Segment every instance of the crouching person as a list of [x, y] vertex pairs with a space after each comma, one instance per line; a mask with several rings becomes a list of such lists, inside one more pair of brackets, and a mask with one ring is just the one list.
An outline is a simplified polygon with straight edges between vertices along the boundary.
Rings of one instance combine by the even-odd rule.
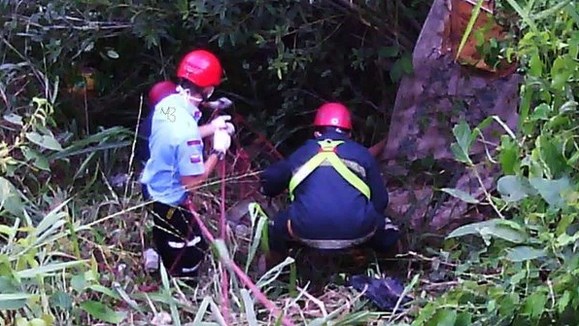
[[[179, 80], [175, 93], [164, 97], [155, 106], [153, 110], [148, 141], [149, 156], [144, 167], [141, 180], [150, 198], [154, 221], [153, 240], [162, 262], [171, 275], [177, 277], [194, 277], [205, 255], [208, 245], [203, 238], [199, 228], [189, 210], [188, 205], [196, 187], [203, 183], [214, 170], [217, 162], [223, 158], [231, 143], [230, 134], [234, 132], [233, 125], [227, 121], [230, 117], [218, 117], [208, 124], [199, 127], [198, 122], [201, 117], [200, 104], [208, 99], [221, 80], [222, 72], [221, 64], [215, 55], [205, 50], [196, 50], [187, 54], [179, 65], [177, 73]], [[213, 149], [208, 157], [204, 158], [203, 143], [202, 139], [213, 135]]]
[[263, 194], [274, 197], [288, 188], [291, 202], [288, 208], [277, 215], [269, 225], [270, 252], [266, 264], [271, 267], [287, 255], [289, 242], [296, 241], [311, 247], [322, 249], [345, 249], [361, 244], [368, 244], [378, 251], [388, 251], [399, 239], [399, 230], [390, 220], [383, 215], [389, 200], [376, 160], [366, 148], [351, 139], [352, 122], [349, 110], [342, 103], [327, 103], [318, 108], [314, 123], [315, 130], [313, 139], [309, 140], [286, 159], [267, 168], [261, 175]]

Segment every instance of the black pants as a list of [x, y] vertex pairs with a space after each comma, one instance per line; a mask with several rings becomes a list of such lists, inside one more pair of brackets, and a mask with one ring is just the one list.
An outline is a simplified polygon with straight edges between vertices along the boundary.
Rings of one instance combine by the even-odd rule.
[[191, 213], [188, 209], [181, 206], [174, 207], [158, 202], [152, 202], [152, 212], [154, 216], [154, 220], [153, 239], [162, 262], [170, 275], [176, 277], [193, 277], [197, 275], [199, 266], [203, 259], [208, 248], [208, 245], [202, 236], [200, 229]]
[[146, 201], [148, 201], [152, 198], [150, 196], [146, 185], [142, 184], [141, 187], [143, 199]]
[[[289, 248], [292, 242], [296, 242], [290, 236], [287, 226], [287, 222], [290, 217], [287, 210], [281, 210], [274, 219], [275, 220], [270, 221], [268, 230], [269, 234], [269, 248], [279, 254], [287, 254]], [[365, 245], [373, 249], [377, 252], [386, 252], [392, 248], [400, 238], [401, 234], [397, 227], [391, 224], [390, 220], [385, 217], [384, 220], [380, 220], [377, 225], [377, 229], [374, 235], [366, 241]]]

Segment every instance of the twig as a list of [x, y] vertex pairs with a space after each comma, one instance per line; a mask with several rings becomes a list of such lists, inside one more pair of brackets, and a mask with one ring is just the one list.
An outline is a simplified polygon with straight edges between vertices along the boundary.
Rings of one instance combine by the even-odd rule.
[[221, 190], [220, 213], [220, 238], [226, 241], [227, 235], [226, 229], [225, 208], [225, 195], [226, 191], [225, 186], [225, 181], [226, 169], [225, 160], [221, 161]]
[[455, 286], [460, 284], [462, 282], [457, 281], [437, 282], [431, 282], [427, 280], [422, 280], [423, 283], [425, 283], [429, 290], [430, 289], [441, 287], [450, 287]]
[[103, 30], [118, 29], [125, 29], [133, 27], [134, 25], [129, 23], [121, 22], [115, 22], [93, 21], [78, 19], [74, 19], [74, 20], [84, 24], [80, 26], [72, 24], [70, 21], [72, 17], [60, 18], [69, 25], [45, 25], [37, 23], [32, 21], [31, 17], [23, 15], [16, 15], [6, 16], [5, 14], [4, 19], [16, 19], [24, 22], [28, 25], [45, 30], [54, 30], [71, 29], [83, 31]]
[[484, 183], [476, 165], [473, 164], [469, 167], [471, 167], [477, 180], [479, 183], [489, 204], [501, 219], [505, 219], [504, 215], [502, 214], [500, 210], [493, 201], [491, 195], [488, 191], [485, 184]]
[[[227, 324], [230, 324], [229, 303], [228, 288], [229, 290], [229, 276], [227, 270], [222, 262], [219, 267], [221, 274], [221, 291], [222, 307], [224, 318]], [[220, 217], [220, 236], [223, 241], [227, 244], [227, 239], [225, 211], [225, 176], [226, 168], [224, 159], [221, 163], [221, 186]]]
[[[268, 299], [242, 270], [235, 262], [228, 258], [220, 255], [219, 258], [222, 263], [229, 268], [232, 269], [244, 285], [248, 287], [255, 296], [257, 300], [261, 303], [269, 310], [271, 314], [276, 316], [281, 314], [281, 312], [275, 305], [275, 304]], [[213, 235], [209, 231], [200, 217], [194, 210], [191, 203], [189, 203], [189, 208], [199, 226], [204, 237], [211, 243], [215, 242]], [[294, 326], [295, 324], [284, 316], [281, 321], [283, 326]]]
[[549, 288], [549, 292], [551, 299], [551, 309], [555, 309], [555, 303], [556, 301], [554, 292], [553, 288], [553, 284], [549, 277], [547, 280], [548, 288]]
[[[140, 102], [137, 119], [137, 123], [135, 132], [135, 136], [132, 142], [131, 150], [131, 154], [129, 158], [128, 166], [127, 168], [128, 176], [127, 180], [131, 180], [134, 172], [132, 168], [135, 157], [135, 153], [137, 140], [141, 133], [141, 121], [143, 110], [143, 96], [140, 96]], [[127, 198], [130, 182], [127, 181], [125, 186], [124, 197]]]
[[[303, 292], [304, 296], [305, 296], [317, 305], [322, 313], [324, 318], [328, 316], [324, 303], [320, 300], [316, 298], [304, 290]], [[301, 291], [302, 290], [300, 287], [296, 287]]]
[[456, 267], [459, 265], [452, 263], [443, 261], [436, 257], [427, 257], [421, 254], [411, 251], [409, 251], [405, 254], [397, 254], [396, 257], [400, 257], [411, 256], [419, 258], [426, 261], [433, 262], [438, 259], [438, 263], [448, 266], [452, 267]]

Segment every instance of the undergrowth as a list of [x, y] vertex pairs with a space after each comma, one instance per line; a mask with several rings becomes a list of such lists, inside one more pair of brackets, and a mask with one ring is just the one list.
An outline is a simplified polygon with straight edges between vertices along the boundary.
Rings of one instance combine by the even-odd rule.
[[495, 217], [486, 221], [462, 226], [448, 234], [445, 248], [440, 250], [440, 259], [455, 265], [449, 289], [423, 307], [412, 325], [578, 325], [579, 317], [579, 181], [578, 172], [579, 162], [578, 104], [575, 96], [579, 88], [579, 12], [575, 1], [522, 1], [508, 0], [498, 2], [504, 9], [516, 13], [522, 20], [512, 26], [518, 41], [501, 49], [500, 57], [519, 62], [524, 81], [520, 89], [519, 120], [517, 130], [512, 131], [496, 117], [489, 117], [479, 125], [472, 127], [463, 122], [455, 126], [453, 130], [456, 140], [452, 148], [457, 160], [475, 170], [475, 164], [468, 153], [473, 142], [482, 141], [480, 131], [491, 123], [500, 123], [505, 129], [497, 154], [486, 157], [486, 164], [500, 166], [502, 174], [496, 182], [496, 193], [487, 193], [485, 199], [479, 201], [468, 194], [455, 189], [452, 193], [466, 202], [493, 207]]
[[[0, 251], [0, 309], [3, 325], [90, 325], [99, 323], [145, 325], [197, 325], [203, 321], [206, 325], [219, 324], [272, 324], [276, 321], [245, 287], [229, 272], [229, 314], [224, 314], [224, 307], [219, 294], [224, 271], [219, 267], [222, 258], [233, 259], [254, 279], [256, 287], [268, 296], [283, 313], [297, 321], [319, 324], [336, 319], [363, 321], [377, 316], [359, 309], [364, 304], [359, 295], [345, 288], [330, 290], [321, 299], [308, 293], [307, 288], [292, 287], [293, 295], [281, 290], [289, 285], [277, 279], [283, 274], [288, 274], [293, 263], [291, 258], [263, 275], [256, 274], [254, 266], [267, 217], [256, 203], [248, 205], [253, 233], [232, 238], [227, 244], [219, 239], [214, 243], [214, 255], [209, 256], [203, 275], [197, 286], [192, 287], [176, 279], [170, 279], [163, 267], [158, 275], [149, 275], [142, 267], [141, 252], [148, 244], [150, 227], [137, 186], [130, 178], [116, 183], [111, 181], [111, 175], [127, 172], [123, 163], [106, 172], [99, 166], [106, 163], [107, 157], [116, 155], [115, 146], [124, 142], [126, 130], [117, 128], [102, 131], [82, 140], [63, 142], [50, 129], [52, 104], [44, 99], [34, 98], [30, 106], [32, 114], [25, 116], [10, 115], [5, 117], [18, 132], [10, 144], [5, 143], [2, 159], [1, 196], [3, 223], [0, 228], [2, 243]], [[38, 180], [38, 175], [59, 163], [67, 163], [66, 175], [82, 176], [81, 169], [89, 167], [93, 171], [65, 188], [58, 186], [62, 180]], [[207, 217], [217, 216], [216, 196], [206, 191], [219, 180], [212, 179], [200, 195], [207, 207]], [[82, 151], [83, 159], [72, 165], [74, 154]], [[214, 232], [217, 223], [215, 218], [209, 227]], [[35, 156], [21, 154], [34, 151]]]
[[[6, 107], [0, 127], [0, 289], [0, 320], [3, 325], [90, 325], [101, 324], [166, 325], [281, 324], [279, 316], [271, 313], [236, 277], [231, 258], [280, 311], [299, 325], [344, 325], [378, 323], [404, 325], [577, 325], [579, 312], [579, 229], [578, 225], [579, 195], [577, 171], [579, 157], [577, 101], [574, 97], [578, 87], [579, 16], [576, 1], [528, 1], [502, 0], [503, 10], [513, 10], [521, 18], [513, 27], [514, 43], [506, 45], [499, 54], [518, 61], [526, 79], [521, 87], [518, 128], [514, 131], [506, 129], [497, 155], [487, 157], [488, 164], [500, 165], [503, 174], [496, 182], [497, 191], [480, 200], [454, 189], [452, 194], [470, 203], [492, 207], [497, 218], [460, 227], [449, 234], [445, 246], [432, 255], [411, 252], [397, 258], [418, 261], [431, 267], [415, 270], [408, 264], [406, 289], [416, 300], [390, 313], [375, 313], [363, 297], [343, 285], [332, 285], [319, 297], [295, 283], [295, 263], [291, 258], [261, 276], [256, 269], [266, 217], [256, 204], [249, 205], [252, 232], [214, 243], [214, 254], [208, 257], [203, 278], [195, 288], [168, 276], [162, 267], [159, 275], [151, 275], [142, 268], [141, 251], [149, 245], [151, 221], [147, 218], [135, 179], [132, 152], [134, 133], [122, 127], [96, 130], [85, 136], [77, 124], [57, 125], [55, 108], [59, 100], [60, 79], [47, 74], [40, 63], [53, 61], [49, 50], [34, 64], [23, 55], [19, 64], [3, 61], [0, 67], [0, 91]], [[474, 168], [475, 164], [468, 151], [480, 135], [479, 130], [500, 121], [491, 116], [478, 126], [458, 125], [454, 128], [456, 160]], [[217, 180], [211, 180], [201, 192], [211, 231], [216, 231], [219, 201], [214, 188]], [[228, 276], [228, 309], [225, 315], [222, 286], [225, 272]], [[434, 273], [445, 273], [443, 282], [435, 281]]]

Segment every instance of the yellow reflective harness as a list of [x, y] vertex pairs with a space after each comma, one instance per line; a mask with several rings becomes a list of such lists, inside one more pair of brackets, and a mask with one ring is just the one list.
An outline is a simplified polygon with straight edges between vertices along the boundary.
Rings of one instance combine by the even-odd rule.
[[294, 191], [300, 183], [304, 180], [317, 168], [325, 161], [327, 160], [334, 169], [349, 183], [370, 200], [371, 191], [367, 184], [348, 168], [336, 153], [336, 148], [345, 141], [335, 141], [330, 139], [326, 139], [318, 142], [320, 146], [321, 150], [297, 170], [297, 171], [292, 177], [289, 184], [289, 190], [290, 200], [294, 201]]

